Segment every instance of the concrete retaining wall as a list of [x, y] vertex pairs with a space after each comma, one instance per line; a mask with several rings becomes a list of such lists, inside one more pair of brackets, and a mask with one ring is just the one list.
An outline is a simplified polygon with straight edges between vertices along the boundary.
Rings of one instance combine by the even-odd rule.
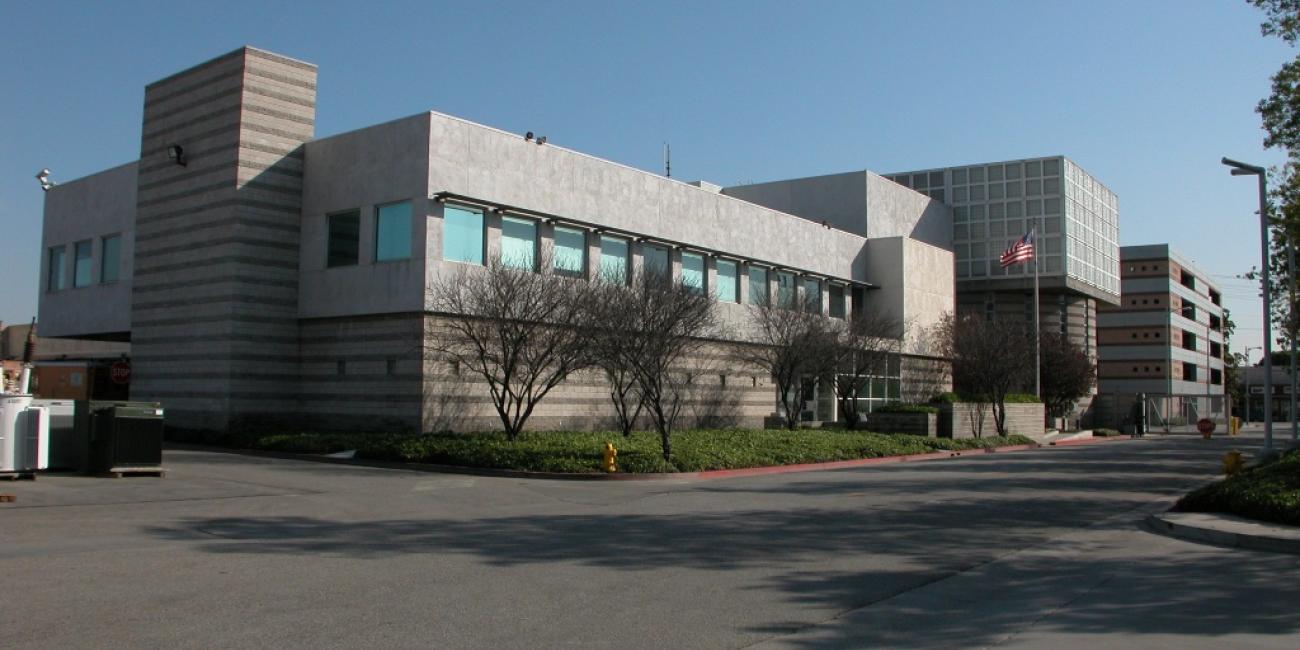
[[[978, 404], [959, 402], [948, 404], [940, 404], [939, 423], [939, 436], [957, 439], [961, 439], [977, 437], [971, 415], [977, 408]], [[1008, 433], [1026, 435], [1038, 435], [1044, 432], [1045, 413], [1043, 404], [1006, 404], [1006, 426]], [[992, 405], [985, 405], [981, 437], [991, 437], [997, 435]]]

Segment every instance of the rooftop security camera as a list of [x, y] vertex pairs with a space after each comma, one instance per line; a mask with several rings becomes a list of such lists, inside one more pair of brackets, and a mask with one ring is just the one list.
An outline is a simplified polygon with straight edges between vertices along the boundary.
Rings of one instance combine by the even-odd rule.
[[530, 131], [528, 131], [525, 135], [525, 140], [528, 141], [532, 141], [534, 138], [534, 133]]
[[49, 168], [43, 168], [34, 176], [40, 184], [43, 191], [48, 191], [57, 184], [49, 180], [50, 172]]

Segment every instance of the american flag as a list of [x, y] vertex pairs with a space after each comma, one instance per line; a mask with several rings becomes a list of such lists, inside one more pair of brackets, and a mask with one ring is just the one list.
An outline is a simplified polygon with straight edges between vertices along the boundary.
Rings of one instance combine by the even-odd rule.
[[1000, 263], [1003, 268], [1016, 264], [1023, 263], [1035, 258], [1034, 247], [1033, 243], [1034, 237], [1034, 230], [1032, 229], [1010, 246], [1000, 257]]

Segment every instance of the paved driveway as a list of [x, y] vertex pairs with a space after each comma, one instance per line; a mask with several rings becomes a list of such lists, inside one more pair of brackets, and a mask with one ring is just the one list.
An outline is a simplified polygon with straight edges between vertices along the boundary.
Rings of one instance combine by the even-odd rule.
[[709, 481], [569, 482], [476, 477], [362, 468], [193, 451], [168, 452], [169, 477], [114, 479], [49, 476], [32, 483], [0, 483], [19, 502], [0, 505], [0, 572], [7, 592], [0, 610], [0, 644], [9, 647], [617, 647], [622, 648], [1071, 646], [1150, 647], [1300, 647], [1300, 557], [1222, 549], [1169, 539], [1139, 530], [1140, 518], [1215, 472], [1222, 450], [1248, 441], [1205, 441], [1183, 436], [892, 466]]

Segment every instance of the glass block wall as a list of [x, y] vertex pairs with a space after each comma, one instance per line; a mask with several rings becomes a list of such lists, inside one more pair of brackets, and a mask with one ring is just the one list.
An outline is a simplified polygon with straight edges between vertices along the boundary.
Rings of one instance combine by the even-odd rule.
[[1040, 276], [1065, 276], [1119, 296], [1118, 232], [1118, 209], [1115, 195], [1064, 156], [983, 164], [887, 175], [889, 179], [944, 202], [953, 208], [955, 269], [957, 280], [1020, 277], [1032, 273], [1032, 265], [1018, 265], [1003, 269], [997, 261], [1001, 253], [1036, 224]]

